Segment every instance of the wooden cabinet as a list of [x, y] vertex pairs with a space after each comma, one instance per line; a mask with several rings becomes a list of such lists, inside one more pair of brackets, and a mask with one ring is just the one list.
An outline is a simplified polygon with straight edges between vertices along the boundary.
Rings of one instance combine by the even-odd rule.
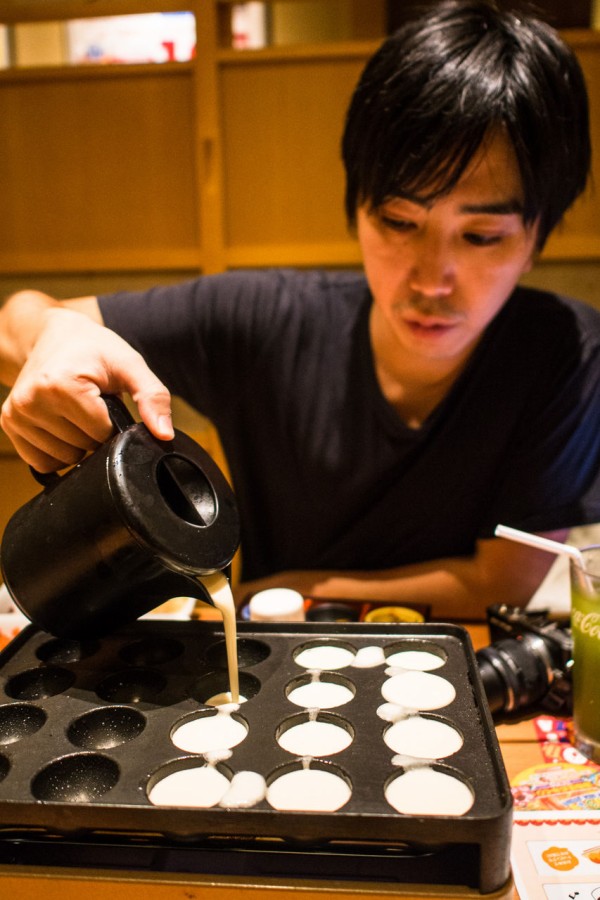
[[[242, 266], [297, 265], [345, 266], [359, 264], [357, 245], [347, 231], [343, 211], [343, 178], [339, 147], [345, 109], [362, 65], [380, 41], [374, 37], [280, 46], [254, 51], [235, 51], [222, 45], [223, 24], [231, 4], [212, 0], [126, 0], [46, 0], [42, 5], [23, 0], [0, 1], [0, 20], [5, 23], [143, 11], [193, 10], [197, 24], [197, 52], [193, 62], [160, 65], [10, 69], [0, 71], [0, 112], [5, 138], [0, 161], [0, 277], [22, 276], [24, 283], [41, 273], [148, 273], [211, 272]], [[600, 257], [600, 200], [591, 194], [569, 215], [566, 228], [551, 239], [545, 255], [550, 259], [595, 259]], [[592, 31], [566, 32], [581, 59], [589, 80], [595, 138], [600, 136], [600, 38]], [[347, 0], [363, 16], [367, 0]], [[280, 0], [284, 5], [301, 7], [304, 0]], [[362, 21], [356, 33], [369, 33]]]
[[[233, 51], [218, 44], [224, 5], [207, 0], [134, 3], [95, 2], [94, 14], [160, 9], [193, 9], [197, 24], [197, 49], [195, 61], [160, 65], [7, 69], [0, 73], [0, 114], [8, 136], [0, 160], [0, 275], [81, 272], [218, 271], [238, 265], [337, 263], [357, 260], [355, 248], [347, 236], [342, 211], [343, 182], [338, 149], [344, 109], [361, 66], [377, 42], [353, 42], [250, 52]], [[0, 3], [0, 21], [15, 22], [41, 16], [28, 2]], [[89, 14], [88, 5], [50, 0], [42, 9], [45, 18]]]

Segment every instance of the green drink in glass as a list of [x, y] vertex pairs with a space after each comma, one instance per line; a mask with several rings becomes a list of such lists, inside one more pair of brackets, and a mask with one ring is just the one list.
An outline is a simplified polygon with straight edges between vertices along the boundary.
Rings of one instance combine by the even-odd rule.
[[576, 560], [571, 560], [571, 621], [573, 640], [573, 717], [576, 747], [588, 758], [600, 763], [600, 545], [581, 549], [583, 569]]

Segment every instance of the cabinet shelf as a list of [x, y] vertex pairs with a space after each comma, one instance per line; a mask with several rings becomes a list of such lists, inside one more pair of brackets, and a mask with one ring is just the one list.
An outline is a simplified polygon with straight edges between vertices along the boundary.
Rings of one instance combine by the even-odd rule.
[[183, 73], [187, 73], [191, 78], [194, 74], [194, 62], [166, 62], [158, 64], [114, 64], [103, 66], [90, 64], [86, 65], [66, 65], [26, 67], [16, 67], [0, 70], [0, 90], [3, 84], [40, 82], [47, 83], [69, 81], [96, 80], [101, 81], [126, 77], [135, 78], [179, 76]]

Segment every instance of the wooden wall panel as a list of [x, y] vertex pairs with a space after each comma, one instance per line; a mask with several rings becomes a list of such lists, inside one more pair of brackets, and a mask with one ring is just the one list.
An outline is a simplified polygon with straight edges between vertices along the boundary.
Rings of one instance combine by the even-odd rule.
[[52, 269], [68, 263], [70, 257], [111, 266], [112, 257], [122, 262], [130, 252], [133, 260], [156, 253], [156, 266], [167, 261], [170, 253], [181, 256], [184, 265], [196, 258], [199, 238], [196, 205], [193, 87], [191, 69], [121, 68], [106, 72], [83, 74], [46, 70], [44, 77], [7, 77], [0, 82], [0, 120], [6, 123], [0, 165], [0, 266], [9, 271], [11, 258], [22, 266], [29, 255], [35, 270], [45, 258]]
[[[292, 51], [247, 57], [224, 54], [219, 82], [223, 160], [223, 201], [227, 265], [232, 267], [260, 265], [359, 265], [360, 257], [356, 243], [347, 232], [342, 208], [344, 184], [339, 152], [344, 112], [363, 65], [376, 45], [372, 43], [350, 58], [332, 49], [329, 57]], [[600, 153], [595, 153], [590, 187], [549, 241], [542, 257], [547, 260], [581, 260], [600, 259], [600, 199], [594, 187], [600, 184]], [[587, 78], [590, 98], [593, 148], [600, 148], [600, 34], [590, 31], [573, 31], [564, 33], [578, 55]]]
[[600, 259], [600, 196], [597, 189], [600, 184], [600, 33], [589, 31], [565, 32], [564, 36], [576, 52], [587, 81], [591, 112], [592, 160], [592, 176], [587, 191], [576, 203], [565, 219], [563, 224], [550, 239], [544, 257], [548, 259]]
[[343, 210], [344, 179], [340, 155], [340, 144], [345, 110], [363, 64], [362, 59], [275, 59], [224, 66], [220, 77], [224, 176], [225, 236], [229, 265], [278, 263], [287, 258], [291, 263], [302, 262], [305, 256], [319, 261], [322, 250], [347, 254], [348, 235]]
[[[343, 210], [343, 174], [339, 153], [344, 114], [354, 83], [377, 41], [352, 41], [247, 52], [224, 51], [216, 46], [215, 4], [193, 0], [199, 23], [198, 56], [194, 63], [178, 65], [0, 72], [0, 116], [5, 128], [0, 164], [0, 273], [13, 274], [96, 272], [219, 271], [227, 267], [273, 265], [357, 265], [360, 261], [356, 242], [348, 235]], [[592, 189], [567, 218], [565, 228], [551, 238], [543, 258], [551, 260], [600, 260], [600, 201]], [[600, 36], [591, 30], [565, 33], [581, 59], [591, 89], [593, 144], [600, 147]], [[594, 163], [594, 183], [599, 184], [600, 163]]]

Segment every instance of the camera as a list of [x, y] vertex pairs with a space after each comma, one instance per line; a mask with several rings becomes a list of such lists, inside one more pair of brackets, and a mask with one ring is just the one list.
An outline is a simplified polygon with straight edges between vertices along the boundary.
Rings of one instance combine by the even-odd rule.
[[568, 621], [550, 620], [547, 611], [528, 612], [518, 607], [497, 604], [487, 608], [487, 620], [490, 632], [490, 645], [478, 651], [476, 657], [484, 688], [492, 714], [514, 714], [532, 707], [555, 714], [570, 715], [572, 706], [571, 670], [572, 666], [572, 638]]

